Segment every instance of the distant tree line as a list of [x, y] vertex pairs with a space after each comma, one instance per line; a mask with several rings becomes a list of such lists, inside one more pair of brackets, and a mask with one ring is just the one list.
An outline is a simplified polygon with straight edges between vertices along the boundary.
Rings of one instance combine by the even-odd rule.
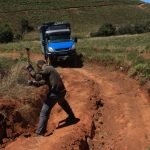
[[23, 37], [25, 33], [30, 32], [33, 30], [34, 30], [32, 26], [30, 26], [28, 20], [27, 20], [23, 18], [22, 20], [21, 18], [20, 25], [20, 32], [18, 33], [14, 33], [11, 27], [7, 24], [0, 24], [0, 43], [5, 43], [12, 42], [14, 40], [21, 40]]
[[97, 32], [92, 32], [90, 35], [91, 37], [106, 36], [118, 35], [131, 34], [138, 34], [143, 33], [150, 32], [150, 21], [145, 23], [140, 23], [125, 25], [119, 26], [115, 26], [110, 23], [106, 23], [101, 26]]

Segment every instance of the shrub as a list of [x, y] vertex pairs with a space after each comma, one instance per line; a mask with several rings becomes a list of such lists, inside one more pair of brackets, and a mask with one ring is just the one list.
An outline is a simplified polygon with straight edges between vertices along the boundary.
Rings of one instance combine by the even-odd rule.
[[106, 36], [110, 36], [115, 34], [115, 27], [111, 24], [109, 23], [105, 23], [107, 24], [104, 24], [100, 27], [98, 33], [100, 34], [98, 35]]
[[146, 31], [146, 24], [135, 24], [135, 32], [138, 33], [145, 33]]
[[121, 26], [116, 29], [116, 33], [117, 35], [130, 34], [135, 34], [136, 33], [135, 28], [135, 26], [133, 25], [124, 25], [126, 26]]
[[114, 26], [110, 23], [103, 24], [99, 29], [98, 32], [93, 33], [93, 31], [90, 35], [91, 37], [106, 36], [117, 35], [132, 34], [138, 34], [143, 33], [150, 32], [150, 21], [147, 22], [145, 23], [146, 22], [142, 23], [131, 24], [120, 26]]
[[0, 28], [0, 42], [3, 43], [7, 43], [13, 41], [14, 34], [13, 34], [12, 30], [9, 25], [5, 24], [7, 25], [1, 25]]
[[103, 36], [108, 36], [115, 35], [116, 26], [115, 28], [112, 24], [108, 23], [103, 24], [99, 29], [98, 32], [92, 33], [94, 32], [90, 33], [91, 38], [92, 37]]
[[25, 32], [29, 32], [33, 30], [33, 27], [30, 26], [28, 20], [27, 20], [23, 18], [21, 21], [21, 34], [24, 34]]

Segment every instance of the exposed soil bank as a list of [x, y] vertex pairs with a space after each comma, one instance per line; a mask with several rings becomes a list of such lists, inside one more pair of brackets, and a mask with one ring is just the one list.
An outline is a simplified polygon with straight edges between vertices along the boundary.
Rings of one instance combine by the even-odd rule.
[[[45, 86], [42, 87], [37, 89], [31, 88], [33, 89], [29, 89], [30, 91], [31, 92], [26, 94], [32, 94], [32, 96], [35, 99], [25, 99], [22, 97], [19, 98], [21, 99], [11, 99], [7, 98], [7, 96], [2, 98], [1, 96], [0, 101], [0, 112], [6, 117], [5, 121], [6, 123], [6, 127], [7, 139], [5, 136], [3, 139], [3, 143], [2, 147], [5, 147], [8, 143], [13, 141], [14, 140], [18, 137], [22, 135], [26, 136], [31, 134], [35, 131], [35, 127], [37, 123], [39, 116], [39, 112], [41, 108], [42, 100], [44, 99], [47, 90]], [[33, 95], [34, 93], [34, 96]]]
[[[17, 139], [17, 140], [6, 147], [6, 149], [32, 149], [33, 147], [36, 149], [68, 149], [72, 148], [73, 150], [76, 146], [77, 149], [87, 149], [89, 146], [87, 141], [88, 139], [93, 137], [95, 128], [94, 127], [94, 120], [93, 118], [95, 113], [99, 107], [99, 103], [101, 103], [100, 99], [99, 98], [99, 90], [98, 86], [94, 81], [90, 80], [89, 79], [73, 69], [59, 69], [62, 75], [62, 77], [68, 90], [68, 94], [66, 98], [67, 98], [74, 111], [76, 115], [80, 120], [77, 124], [73, 125], [65, 125], [59, 126], [59, 129], [56, 129], [57, 126], [59, 122], [60, 121], [66, 118], [66, 114], [62, 111], [58, 105], [55, 107], [51, 114], [51, 117], [49, 121], [48, 128], [47, 128], [49, 132], [55, 130], [52, 136], [47, 137], [33, 138], [35, 137], [26, 138], [28, 139], [21, 137]], [[48, 144], [45, 143], [50, 143]]]

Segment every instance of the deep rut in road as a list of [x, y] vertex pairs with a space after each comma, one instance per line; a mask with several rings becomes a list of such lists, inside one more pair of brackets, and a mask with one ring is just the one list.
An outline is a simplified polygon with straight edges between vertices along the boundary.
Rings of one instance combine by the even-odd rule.
[[[140, 88], [136, 81], [120, 73], [113, 71], [109, 71], [105, 68], [95, 65], [92, 65], [81, 68], [58, 68], [58, 70], [61, 74], [66, 86], [68, 91], [67, 98], [77, 117], [80, 118], [80, 122], [76, 124], [57, 129], [54, 132], [52, 136], [46, 137], [37, 137], [23, 138], [19, 137], [18, 139], [7, 146], [6, 149], [11, 150], [37, 149], [38, 150], [42, 149], [45, 150], [62, 150], [60, 149], [67, 150], [79, 150], [89, 150], [87, 149], [96, 150], [144, 150], [149, 148], [150, 144], [150, 118], [149, 99], [146, 95]], [[61, 110], [59, 106], [56, 106], [53, 110], [50, 117], [48, 127], [48, 131], [55, 129], [59, 121], [66, 117], [66, 114]]]

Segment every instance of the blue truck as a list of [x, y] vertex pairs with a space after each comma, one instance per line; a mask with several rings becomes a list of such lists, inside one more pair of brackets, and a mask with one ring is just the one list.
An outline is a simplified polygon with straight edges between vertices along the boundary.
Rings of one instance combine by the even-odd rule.
[[41, 26], [40, 27], [40, 34], [42, 49], [42, 53], [44, 54], [45, 60], [51, 63], [51, 65], [53, 65], [59, 60], [63, 60], [70, 59], [71, 62], [72, 60], [72, 63], [75, 63], [76, 59], [76, 50], [75, 45], [77, 41], [77, 38], [72, 39], [71, 36], [71, 27], [69, 23], [62, 23], [52, 22], [50, 23], [46, 23]]

